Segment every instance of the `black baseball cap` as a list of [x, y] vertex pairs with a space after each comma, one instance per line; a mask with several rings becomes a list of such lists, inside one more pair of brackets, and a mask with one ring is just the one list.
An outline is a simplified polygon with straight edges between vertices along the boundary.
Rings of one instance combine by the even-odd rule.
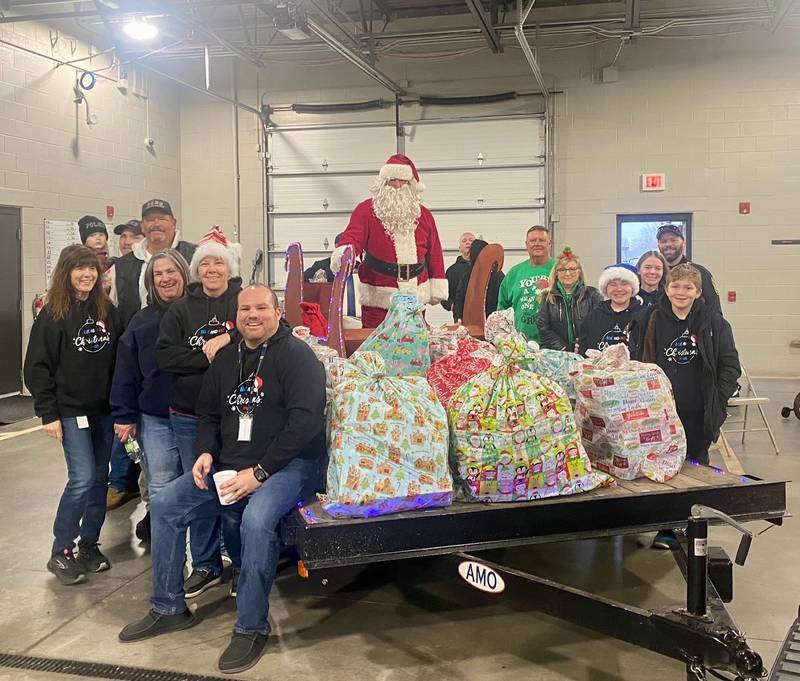
[[140, 220], [132, 219], [125, 223], [116, 225], [114, 229], [114, 234], [119, 236], [125, 231], [130, 231], [137, 235], [142, 235], [143, 233], [141, 229]]
[[142, 217], [143, 219], [150, 210], [158, 210], [174, 217], [174, 215], [170, 203], [161, 199], [150, 199], [142, 205]]
[[657, 240], [661, 240], [663, 236], [669, 235], [673, 235], [677, 236], [682, 239], [685, 239], [684, 235], [680, 227], [676, 225], [672, 224], [665, 224], [660, 226], [657, 232], [656, 236]]

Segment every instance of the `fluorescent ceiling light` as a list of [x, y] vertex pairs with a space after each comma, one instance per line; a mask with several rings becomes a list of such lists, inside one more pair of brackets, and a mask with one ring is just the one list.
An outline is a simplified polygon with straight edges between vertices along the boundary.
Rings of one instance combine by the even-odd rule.
[[145, 41], [154, 38], [158, 33], [158, 27], [154, 24], [138, 19], [133, 19], [132, 21], [126, 22], [123, 26], [123, 30], [127, 36], [135, 40]]

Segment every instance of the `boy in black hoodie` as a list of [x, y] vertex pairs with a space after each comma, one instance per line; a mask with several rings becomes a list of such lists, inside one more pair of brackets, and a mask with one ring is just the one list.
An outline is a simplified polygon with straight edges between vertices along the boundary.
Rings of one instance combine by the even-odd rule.
[[597, 287], [605, 300], [590, 311], [583, 321], [579, 337], [576, 341], [576, 351], [584, 355], [591, 349], [603, 351], [609, 346], [622, 343], [628, 347], [632, 359], [639, 359], [646, 311], [637, 295], [639, 290], [639, 281], [637, 269], [626, 262], [606, 267], [601, 274]]
[[726, 405], [736, 388], [741, 369], [730, 324], [719, 313], [712, 310], [702, 298], [701, 273], [691, 264], [681, 264], [672, 268], [668, 274], [665, 294], [654, 309], [647, 324], [644, 340], [643, 361], [657, 364], [664, 370], [671, 382], [678, 412], [687, 436], [687, 457], [705, 465], [709, 462], [708, 448], [719, 436], [720, 429], [727, 416]]

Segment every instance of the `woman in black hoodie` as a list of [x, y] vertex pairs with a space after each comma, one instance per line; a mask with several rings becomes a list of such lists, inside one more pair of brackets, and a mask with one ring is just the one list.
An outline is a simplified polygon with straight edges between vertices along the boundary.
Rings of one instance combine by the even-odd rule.
[[[42, 420], [44, 433], [62, 443], [67, 466], [68, 480], [60, 500], [53, 528], [54, 540], [47, 567], [65, 586], [86, 581], [86, 572], [99, 572], [110, 568], [110, 562], [98, 549], [99, 536], [105, 518], [108, 469], [113, 438], [113, 422], [110, 414], [109, 395], [114, 367], [117, 342], [122, 329], [118, 313], [103, 291], [101, 266], [94, 252], [85, 246], [73, 245], [62, 250], [51, 281], [46, 304], [32, 326], [24, 367], [25, 382], [34, 398], [35, 412]], [[74, 554], [75, 541], [79, 534], [78, 551]]]
[[[479, 255], [488, 243], [481, 239], [474, 239], [470, 247], [469, 258], [469, 264], [459, 282], [454, 296], [453, 309], [454, 320], [461, 322], [463, 318], [466, 295], [473, 268]], [[488, 283], [485, 302], [485, 313], [487, 317], [496, 310], [500, 286], [505, 276], [502, 271], [492, 271]]]
[[[156, 356], [160, 369], [172, 375], [169, 410], [170, 421], [182, 462], [193, 462], [197, 457], [196, 445], [198, 421], [195, 411], [205, 373], [219, 350], [234, 340], [238, 293], [242, 290], [239, 272], [238, 244], [230, 244], [218, 228], [214, 228], [199, 241], [190, 265], [190, 274], [193, 282], [188, 285], [187, 296], [173, 303], [161, 319], [156, 347]], [[185, 583], [186, 597], [193, 598], [221, 581], [220, 523], [218, 518], [195, 521], [191, 526], [193, 569]]]
[[638, 294], [645, 307], [651, 307], [656, 305], [663, 294], [667, 275], [669, 271], [669, 267], [663, 255], [657, 249], [644, 252], [637, 262], [636, 266], [639, 273], [640, 288]]
[[589, 312], [583, 323], [580, 335], [576, 344], [577, 351], [584, 355], [591, 349], [602, 351], [609, 346], [622, 343], [628, 347], [632, 359], [639, 359], [641, 341], [645, 319], [644, 308], [637, 294], [639, 290], [638, 272], [633, 266], [623, 263], [606, 267], [600, 276], [598, 287], [605, 300]]

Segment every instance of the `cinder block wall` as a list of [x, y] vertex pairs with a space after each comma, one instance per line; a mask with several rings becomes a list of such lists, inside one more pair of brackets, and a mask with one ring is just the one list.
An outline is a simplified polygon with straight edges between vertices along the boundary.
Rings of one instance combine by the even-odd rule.
[[[180, 219], [180, 165], [179, 99], [175, 86], [148, 78], [150, 134], [156, 141], [154, 155], [145, 150], [147, 112], [144, 98], [121, 94], [112, 82], [98, 78], [96, 86], [87, 94], [91, 112], [98, 116], [97, 125], [86, 125], [84, 104], [76, 111], [73, 92], [76, 70], [4, 45], [0, 45], [0, 204], [22, 207], [24, 345], [30, 332], [32, 298], [45, 288], [43, 219], [76, 219], [87, 213], [106, 219], [106, 205], [114, 205], [116, 213], [110, 225], [138, 216], [142, 201], [157, 195], [169, 198]], [[87, 56], [89, 45], [78, 42], [72, 55], [68, 37], [61, 35], [55, 49], [50, 44], [51, 28], [40, 24], [27, 22], [0, 26], [1, 39], [65, 60]], [[91, 71], [109, 64], [105, 56], [81, 63]], [[116, 78], [116, 70], [102, 72]]]
[[[615, 261], [615, 219], [617, 213], [694, 212], [693, 258], [713, 271], [745, 365], [755, 375], [800, 376], [800, 351], [789, 349], [789, 342], [800, 337], [800, 280], [800, 246], [771, 246], [771, 239], [800, 238], [795, 214], [800, 166], [800, 60], [792, 40], [797, 28], [787, 24], [775, 35], [760, 30], [724, 38], [638, 40], [624, 49], [618, 61], [619, 81], [605, 84], [597, 82], [596, 71], [612, 60], [618, 43], [567, 51], [542, 50], [540, 55], [547, 81], [563, 93], [556, 96], [555, 234], [557, 248], [568, 242], [582, 256], [589, 278], [595, 281], [602, 267]], [[379, 65], [415, 92], [465, 94], [536, 89], [533, 79], [517, 48], [509, 47], [502, 56], [483, 53], [454, 60], [409, 65], [386, 57]], [[230, 105], [202, 102], [192, 95], [182, 100], [183, 140], [182, 188], [185, 213], [195, 216], [210, 200], [204, 193], [208, 175], [223, 188], [233, 186], [232, 163], [201, 153], [210, 138], [225, 152], [225, 140], [231, 139]], [[311, 68], [274, 68], [261, 72], [260, 83], [267, 102], [356, 101], [387, 94], [345, 63]], [[261, 243], [261, 216], [257, 214], [261, 177], [253, 139], [239, 142], [243, 165], [251, 169], [241, 186], [254, 201], [251, 219], [241, 221], [245, 256]], [[638, 176], [644, 172], [666, 172], [668, 189], [661, 194], [641, 194]], [[241, 72], [240, 91], [247, 102], [258, 102], [254, 73]], [[738, 201], [751, 201], [751, 215], [738, 215]], [[737, 292], [737, 303], [727, 304], [727, 291]], [[189, 164], [189, 144], [197, 150]]]

